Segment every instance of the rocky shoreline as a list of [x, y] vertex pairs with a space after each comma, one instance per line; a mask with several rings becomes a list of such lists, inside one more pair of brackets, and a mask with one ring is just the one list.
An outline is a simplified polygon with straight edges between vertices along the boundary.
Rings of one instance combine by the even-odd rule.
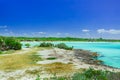
[[96, 52], [92, 52], [88, 50], [76, 49], [71, 50], [67, 50], [56, 48], [52, 48], [54, 49], [41, 51], [40, 50], [39, 55], [43, 55], [41, 57], [45, 58], [43, 59], [47, 58], [46, 59], [50, 57], [54, 57], [57, 59], [53, 60], [49, 60], [39, 61], [36, 63], [41, 64], [48, 64], [56, 62], [59, 62], [67, 64], [72, 63], [76, 69], [85, 68], [87, 69], [91, 67], [95, 69], [101, 70], [105, 70], [114, 71], [115, 69], [116, 73], [118, 71], [120, 71], [120, 70], [119, 68], [115, 68], [110, 66], [105, 65], [103, 61], [97, 59], [99, 58], [97, 57], [101, 56]]
[[75, 49], [73, 50], [75, 54], [74, 55], [76, 58], [83, 62], [87, 64], [94, 65], [107, 67], [113, 69], [119, 69], [120, 71], [120, 68], [118, 68], [110, 66], [104, 64], [104, 61], [100, 60], [98, 60], [98, 56], [99, 57], [101, 56], [96, 52], [92, 52], [88, 50], [79, 49]]

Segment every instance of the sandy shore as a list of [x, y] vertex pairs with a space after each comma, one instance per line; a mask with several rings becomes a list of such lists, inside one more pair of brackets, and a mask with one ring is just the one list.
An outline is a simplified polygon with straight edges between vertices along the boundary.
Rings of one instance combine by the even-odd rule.
[[[116, 69], [100, 65], [89, 64], [85, 64], [87, 63], [81, 61], [80, 59], [76, 58], [75, 53], [75, 51], [73, 50], [66, 50], [55, 48], [51, 49], [47, 49], [49, 50], [43, 49], [45, 50], [39, 50], [37, 51], [37, 55], [41, 57], [43, 59], [40, 61], [38, 61], [35, 63], [40, 65], [40, 66], [25, 68], [26, 69], [22, 69], [11, 71], [2, 71], [1, 69], [0, 74], [0, 80], [35, 80], [37, 78], [37, 74], [39, 74], [41, 78], [43, 78], [53, 76], [45, 71], [45, 67], [42, 65], [48, 65], [56, 63], [62, 63], [66, 65], [72, 65], [75, 71], [76, 69], [76, 71], [81, 68], [87, 69], [91, 67], [97, 70], [106, 70], [113, 71], [117, 72], [120, 71], [120, 69]], [[29, 49], [24, 49], [23, 53], [25, 54], [25, 52], [27, 52], [27, 54]], [[52, 66], [47, 66], [47, 68], [49, 68]], [[22, 52], [17, 53], [20, 54], [22, 54]], [[13, 54], [8, 54], [11, 55]]]
[[[117, 71], [115, 72], [120, 71], [120, 69], [111, 68], [106, 66], [101, 65], [87, 64], [86, 63], [81, 61], [81, 60], [76, 58], [74, 49], [73, 51], [60, 49], [56, 48], [49, 50], [45, 50], [38, 52], [38, 55], [41, 55], [43, 59], [44, 58], [56, 57], [58, 59], [52, 60], [50, 60], [38, 61], [37, 64], [48, 64], [56, 62], [59, 62], [69, 64], [69, 63], [73, 64], [76, 69], [85, 68], [90, 68], [90, 67], [95, 69], [98, 70], [104, 70], [115, 71]], [[82, 52], [86, 52], [86, 51], [82, 50], [81, 50], [80, 54]], [[87, 53], [88, 52], [89, 52], [88, 50]]]

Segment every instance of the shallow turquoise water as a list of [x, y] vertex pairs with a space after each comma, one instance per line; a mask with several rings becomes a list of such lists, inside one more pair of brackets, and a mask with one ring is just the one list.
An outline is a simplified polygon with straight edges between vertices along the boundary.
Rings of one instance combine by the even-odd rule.
[[[120, 68], [120, 43], [116, 42], [118, 43], [108, 42], [63, 42], [62, 43], [64, 43], [69, 46], [72, 46], [76, 49], [81, 49], [90, 50], [94, 52], [98, 52], [101, 56], [100, 55], [99, 59], [104, 61], [105, 64], [113, 67]], [[35, 46], [40, 44], [40, 42], [22, 42], [23, 46], [24, 47], [25, 47], [24, 44], [29, 43], [32, 45], [30, 46]], [[57, 44], [61, 42], [53, 42], [51, 43]]]

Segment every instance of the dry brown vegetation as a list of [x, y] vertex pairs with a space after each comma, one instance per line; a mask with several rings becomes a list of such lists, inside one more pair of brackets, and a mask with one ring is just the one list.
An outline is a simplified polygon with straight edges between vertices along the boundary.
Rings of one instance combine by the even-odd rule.
[[34, 48], [32, 49], [31, 49], [25, 53], [22, 53], [22, 51], [17, 51], [9, 55], [4, 55], [6, 56], [1, 55], [0, 58], [0, 69], [3, 70], [14, 70], [28, 67], [37, 66], [37, 64], [35, 64], [35, 61], [40, 60], [42, 59], [38, 56], [35, 56], [37, 51], [40, 50], [42, 50], [42, 47], [41, 49], [39, 48]]
[[[41, 74], [41, 72], [44, 72], [48, 74], [55, 74], [62, 75], [60, 74], [64, 75], [65, 74], [70, 75], [71, 73], [74, 74], [72, 73], [77, 71], [74, 68], [73, 64], [66, 64], [58, 62], [49, 64], [44, 64], [46, 65], [40, 64], [36, 64], [37, 61], [44, 60], [41, 57], [36, 54], [38, 51], [47, 49], [47, 50], [52, 48], [41, 48], [35, 47], [37, 48], [31, 48], [27, 50], [23, 51], [25, 50], [20, 50], [12, 52], [14, 53], [8, 54], [1, 54], [0, 57], [0, 70], [7, 71], [20, 70], [25, 69], [25, 73], [27, 74], [38, 75], [36, 74]], [[29, 68], [34, 68], [31, 70], [29, 70]]]
[[48, 73], [57, 74], [61, 74], [62, 72], [62, 74], [66, 73], [64, 74], [69, 73], [73, 73], [75, 70], [72, 64], [66, 64], [59, 62], [55, 62], [57, 63], [47, 64], [46, 64], [42, 66], [46, 69], [44, 70], [48, 72]]

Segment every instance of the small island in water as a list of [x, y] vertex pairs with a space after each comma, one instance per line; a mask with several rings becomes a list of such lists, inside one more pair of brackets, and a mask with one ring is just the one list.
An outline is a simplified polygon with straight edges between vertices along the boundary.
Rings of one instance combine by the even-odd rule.
[[[38, 38], [18, 37], [2, 37], [1, 35], [0, 40], [0, 68], [1, 80], [49, 80], [91, 80], [95, 79], [100, 80], [119, 80], [120, 76], [119, 77], [120, 71], [119, 67], [120, 69], [119, 63], [115, 63], [119, 65], [116, 66], [115, 64], [115, 66], [111, 64], [108, 65], [106, 61], [102, 60], [102, 57], [104, 57], [104, 55], [99, 53], [99, 52], [92, 50], [93, 47], [95, 50], [95, 45], [97, 45], [101, 47], [101, 43], [100, 45], [101, 42], [103, 46], [109, 44], [109, 46], [111, 49], [110, 44], [111, 43], [115, 42], [115, 45], [118, 44], [120, 44], [119, 42], [116, 43], [116, 41], [118, 41], [120, 40], [99, 39], [93, 39], [73, 38], [69, 38], [71, 37], [63, 38], [57, 38], [53, 37], [47, 38]], [[88, 44], [89, 46], [91, 48], [88, 48]], [[106, 50], [107, 50], [106, 46], [105, 49]], [[99, 49], [102, 50], [102, 48]], [[108, 54], [107, 52], [106, 56]]]

